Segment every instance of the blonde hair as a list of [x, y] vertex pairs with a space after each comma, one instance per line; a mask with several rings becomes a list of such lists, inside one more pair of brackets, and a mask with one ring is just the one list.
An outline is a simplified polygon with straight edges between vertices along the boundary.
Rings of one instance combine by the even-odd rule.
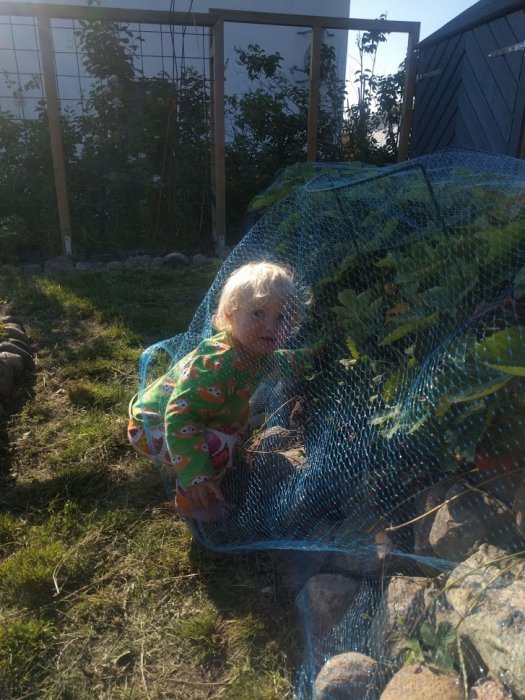
[[228, 316], [242, 305], [253, 300], [278, 296], [285, 303], [294, 319], [297, 323], [302, 305], [299, 292], [294, 282], [292, 273], [284, 266], [269, 262], [264, 262], [249, 263], [235, 270], [228, 279], [221, 292], [217, 309], [212, 321], [214, 328], [220, 331], [231, 331], [231, 322]]

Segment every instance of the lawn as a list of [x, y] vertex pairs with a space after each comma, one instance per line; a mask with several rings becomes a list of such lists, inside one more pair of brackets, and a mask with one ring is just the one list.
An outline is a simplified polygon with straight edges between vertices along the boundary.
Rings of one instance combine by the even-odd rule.
[[218, 270], [216, 264], [204, 269], [189, 269], [182, 275], [166, 270], [99, 273], [81, 272], [59, 278], [0, 275], [0, 314], [13, 313], [23, 321], [36, 349], [35, 369], [24, 377], [11, 401], [0, 408], [0, 697], [5, 700], [26, 698], [59, 699], [210, 698], [265, 700], [290, 698], [298, 648], [293, 601], [279, 583], [271, 553], [228, 556], [203, 550], [168, 505], [155, 466], [133, 453], [125, 438], [127, 404], [137, 385], [137, 363], [143, 347], [184, 330]]

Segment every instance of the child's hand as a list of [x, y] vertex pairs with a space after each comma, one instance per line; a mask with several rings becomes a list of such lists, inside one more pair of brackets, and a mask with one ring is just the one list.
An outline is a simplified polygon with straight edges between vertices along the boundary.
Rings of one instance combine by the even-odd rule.
[[199, 483], [189, 486], [185, 488], [187, 498], [198, 508], [208, 509], [213, 504], [214, 499], [224, 503], [224, 496], [221, 490], [213, 479], [208, 479]]

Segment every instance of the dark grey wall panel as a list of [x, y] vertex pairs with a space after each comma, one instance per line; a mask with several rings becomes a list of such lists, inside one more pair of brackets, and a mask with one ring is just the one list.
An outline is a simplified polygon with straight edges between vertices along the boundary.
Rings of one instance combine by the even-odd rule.
[[484, 23], [478, 16], [476, 23], [465, 28], [463, 32], [443, 37], [441, 41], [425, 43], [420, 47], [410, 154], [414, 156], [430, 153], [450, 145], [518, 156], [522, 145], [525, 111], [525, 52], [521, 50], [491, 55], [525, 41], [525, 10], [517, 10], [515, 5], [509, 4], [510, 13], [495, 18], [493, 12]]

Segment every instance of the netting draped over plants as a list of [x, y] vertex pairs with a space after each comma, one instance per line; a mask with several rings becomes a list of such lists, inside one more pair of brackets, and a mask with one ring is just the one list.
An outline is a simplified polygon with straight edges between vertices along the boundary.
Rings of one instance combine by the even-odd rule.
[[[313, 366], [305, 375], [276, 377], [260, 384], [251, 402], [251, 426], [240, 445], [236, 466], [220, 484], [231, 507], [219, 520], [193, 524], [196, 535], [209, 548], [229, 552], [259, 549], [285, 550], [298, 559], [303, 587], [297, 598], [304, 624], [304, 660], [297, 688], [298, 697], [310, 697], [318, 670], [334, 655], [350, 651], [363, 652], [384, 665], [379, 676], [387, 679], [399, 664], [386, 639], [373, 642], [373, 621], [387, 574], [447, 576], [482, 543], [512, 555], [524, 547], [523, 476], [525, 463], [525, 163], [511, 158], [455, 149], [382, 168], [358, 164], [302, 165], [287, 169], [251, 206], [259, 218], [225, 262], [186, 334], [158, 343], [143, 354], [140, 371], [142, 389], [213, 333], [211, 321], [220, 290], [231, 272], [248, 261], [271, 260], [292, 267], [297, 285], [313, 293], [305, 318], [288, 347], [315, 347]], [[335, 620], [322, 615], [306, 579], [316, 574], [358, 578], [360, 591], [340, 606]], [[432, 655], [440, 638], [426, 634], [418, 647], [423, 656]], [[437, 520], [446, 511], [456, 529], [437, 533]], [[378, 680], [363, 686], [362, 697], [376, 697]], [[509, 671], [507, 687], [516, 692], [520, 681]], [[162, 470], [168, 490], [174, 488], [169, 470]]]

